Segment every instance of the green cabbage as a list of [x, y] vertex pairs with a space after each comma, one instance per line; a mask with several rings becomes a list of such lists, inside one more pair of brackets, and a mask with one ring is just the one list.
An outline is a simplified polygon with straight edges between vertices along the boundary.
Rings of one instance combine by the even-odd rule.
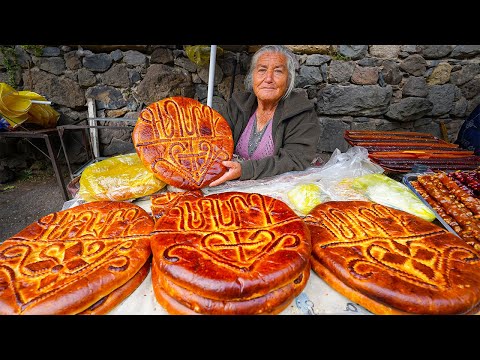
[[287, 193], [288, 198], [290, 202], [294, 209], [303, 214], [307, 214], [317, 205], [326, 200], [324, 199], [325, 195], [323, 194], [319, 185], [311, 183], [306, 184], [298, 184]]

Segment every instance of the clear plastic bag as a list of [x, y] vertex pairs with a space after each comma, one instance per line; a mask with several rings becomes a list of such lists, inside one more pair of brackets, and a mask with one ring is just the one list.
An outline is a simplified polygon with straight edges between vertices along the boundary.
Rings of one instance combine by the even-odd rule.
[[287, 195], [289, 202], [294, 209], [301, 214], [304, 215], [308, 214], [315, 206], [326, 201], [330, 200], [330, 197], [323, 192], [319, 184], [311, 183], [305, 183], [301, 184], [298, 184], [288, 191]]
[[373, 173], [383, 173], [384, 169], [380, 166], [372, 162], [369, 158], [367, 149], [363, 147], [355, 146], [348, 149], [344, 154], [339, 149], [335, 149], [330, 158], [321, 168], [322, 177], [325, 178], [339, 179], [356, 177]]
[[363, 194], [370, 200], [377, 203], [405, 211], [431, 222], [431, 221], [435, 220], [435, 214], [405, 185], [382, 174], [368, 174], [354, 179], [351, 184], [352, 188]]
[[[319, 200], [323, 202], [331, 200], [341, 201], [346, 200], [368, 200], [366, 196], [355, 190], [350, 185], [352, 178], [366, 174], [383, 173], [383, 168], [374, 163], [369, 159], [367, 150], [362, 147], [353, 147], [343, 154], [339, 149], [335, 150], [327, 162], [320, 166], [313, 166], [301, 171], [291, 171], [276, 176], [253, 180], [235, 180], [213, 187], [206, 187], [201, 190], [206, 194], [230, 191], [255, 192], [271, 196], [286, 202], [298, 215], [305, 215], [305, 210], [312, 203]], [[302, 185], [312, 184], [320, 188], [320, 193], [314, 194], [308, 187], [303, 189]], [[300, 186], [297, 190], [300, 194], [291, 193], [289, 199], [288, 192], [293, 190], [296, 186]], [[307, 197], [302, 202], [301, 195], [303, 191]]]

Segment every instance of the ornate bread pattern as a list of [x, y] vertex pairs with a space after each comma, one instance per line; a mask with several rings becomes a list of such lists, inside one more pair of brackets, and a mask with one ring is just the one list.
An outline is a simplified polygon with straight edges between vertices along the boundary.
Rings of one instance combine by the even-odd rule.
[[99, 201], [88, 203], [47, 215], [0, 244], [0, 314], [78, 314], [130, 280], [142, 267], [151, 255], [150, 242], [150, 234], [153, 228], [153, 220], [146, 211], [136, 205], [124, 202]]
[[195, 190], [206, 186], [223, 174], [227, 170], [220, 161], [231, 160], [233, 153], [233, 138], [231, 130], [225, 119], [214, 109], [190, 98], [180, 97], [170, 97], [151, 104], [141, 111], [132, 135], [133, 143], [140, 158], [143, 162], [159, 179], [172, 186], [187, 190]]
[[478, 252], [455, 235], [436, 225], [408, 213], [368, 201], [347, 201], [339, 202], [331, 201], [316, 206], [305, 219], [310, 229], [312, 238], [312, 268], [329, 284], [347, 297], [353, 298], [372, 312], [379, 313], [399, 312], [421, 314], [457, 314], [468, 313], [477, 308], [480, 302], [480, 256]]
[[170, 282], [189, 292], [208, 299], [220, 301], [244, 301], [265, 295], [270, 292], [292, 283], [310, 266], [309, 262], [311, 247], [309, 230], [300, 217], [287, 205], [281, 201], [271, 197], [254, 193], [228, 192], [203, 196], [198, 192], [188, 192], [183, 194], [175, 193], [167, 193], [152, 197], [152, 211], [154, 216], [157, 203], [163, 214], [156, 222], [152, 237], [152, 250], [154, 261], [160, 273]]

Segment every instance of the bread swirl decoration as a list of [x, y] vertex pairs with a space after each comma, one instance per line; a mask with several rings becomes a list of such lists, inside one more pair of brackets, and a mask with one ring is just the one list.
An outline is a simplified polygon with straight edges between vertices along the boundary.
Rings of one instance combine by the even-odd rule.
[[224, 160], [230, 160], [233, 155], [233, 137], [229, 126], [225, 119], [214, 109], [190, 98], [180, 97], [171, 97], [151, 104], [143, 110], [140, 114], [132, 134], [133, 143], [140, 158], [146, 167], [150, 169], [159, 179], [172, 186], [187, 190], [194, 190], [202, 188], [221, 176], [227, 169], [220, 163]]
[[98, 201], [85, 204], [69, 209], [47, 215], [0, 244], [0, 314], [75, 314], [84, 310], [128, 281], [144, 265], [151, 253], [149, 242], [149, 237], [153, 227], [153, 220], [142, 208], [129, 203], [105, 201]]
[[[187, 194], [154, 196], [153, 204], [172, 204], [169, 208], [161, 207], [163, 214], [155, 224], [152, 240], [152, 252], [160, 272], [179, 285], [202, 296], [219, 300], [247, 299], [263, 295], [296, 279], [307, 266], [311, 248], [309, 231], [300, 217], [295, 214], [293, 210], [280, 200], [267, 196], [253, 193], [229, 192], [204, 196], [188, 192]], [[171, 198], [179, 197], [177, 201]]]
[[312, 243], [312, 268], [330, 284], [345, 295], [361, 301], [359, 304], [376, 313], [398, 312], [424, 314], [469, 313], [480, 304], [480, 254], [459, 238], [442, 228], [422, 219], [402, 211], [366, 201], [349, 201], [337, 202], [333, 201], [317, 205], [305, 219], [311, 231]]

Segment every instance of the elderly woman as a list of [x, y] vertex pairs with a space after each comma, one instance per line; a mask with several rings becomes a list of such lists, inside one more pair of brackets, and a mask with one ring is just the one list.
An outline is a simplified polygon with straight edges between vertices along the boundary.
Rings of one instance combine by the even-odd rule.
[[238, 179], [242, 180], [255, 179], [277, 175], [288, 171], [303, 170], [310, 165], [316, 154], [316, 147], [319, 134], [319, 123], [315, 112], [313, 103], [302, 93], [293, 91], [295, 76], [295, 59], [293, 53], [285, 47], [280, 45], [269, 45], [261, 47], [254, 55], [245, 82], [246, 92], [238, 92], [233, 94], [223, 115], [232, 129], [235, 147], [234, 153], [240, 157], [240, 161], [223, 161], [223, 165], [228, 169], [224, 175], [209, 185], [216, 186], [230, 180]]

